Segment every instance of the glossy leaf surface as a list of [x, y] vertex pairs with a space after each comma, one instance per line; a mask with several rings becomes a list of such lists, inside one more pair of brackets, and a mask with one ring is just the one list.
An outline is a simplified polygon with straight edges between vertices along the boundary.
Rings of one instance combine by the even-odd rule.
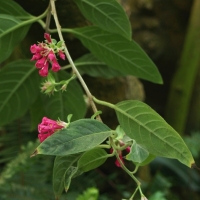
[[39, 94], [39, 87], [35, 87], [40, 84], [40, 78], [37, 73], [33, 64], [28, 60], [18, 60], [20, 61], [15, 61], [8, 64], [0, 71], [0, 122], [0, 126], [10, 123], [11, 121], [20, 117], [28, 110], [31, 105], [36, 99]]
[[74, 0], [75, 2], [78, 6], [84, 16], [95, 25], [109, 32], [119, 34], [131, 40], [131, 28], [130, 23], [126, 14], [121, 5], [115, 0]]
[[79, 169], [80, 170], [84, 172], [85, 172], [89, 171], [98, 167], [104, 163], [108, 157], [108, 155], [106, 151], [104, 149], [100, 148], [95, 148], [91, 150], [84, 153], [81, 157], [78, 162], [78, 165], [77, 165]]
[[80, 39], [84, 46], [85, 46], [99, 59], [104, 62], [109, 66], [127, 75], [132, 75], [156, 83], [162, 83], [162, 79], [160, 74], [156, 66], [138, 44], [137, 45], [134, 41], [130, 41], [123, 37], [119, 35], [106, 32], [97, 27], [87, 27], [75, 29], [68, 29], [68, 32], [74, 33], [76, 37]]
[[129, 101], [124, 101], [117, 104], [115, 108], [119, 122], [122, 127], [127, 135], [131, 138], [135, 140], [138, 144], [145, 148], [149, 153], [155, 156], [158, 156], [176, 159], [190, 168], [194, 163], [194, 161], [191, 153], [186, 145], [182, 139], [176, 131], [170, 126], [165, 122], [165, 120], [146, 104], [142, 102], [134, 100], [127, 100]]
[[75, 61], [75, 64], [81, 74], [86, 74], [90, 76], [94, 77], [111, 78], [121, 76], [126, 76], [123, 73], [115, 69], [109, 67], [103, 62], [102, 62], [96, 58], [96, 57], [91, 54], [86, 54]]
[[62, 156], [74, 154], [81, 152], [87, 151], [95, 147], [101, 143], [108, 137], [112, 134], [112, 130], [104, 124], [96, 120], [88, 119], [82, 119], [74, 122], [71, 122], [69, 126], [66, 128], [59, 131], [58, 131], [49, 137], [38, 146], [36, 150], [32, 155], [33, 156], [38, 154], [53, 155]]

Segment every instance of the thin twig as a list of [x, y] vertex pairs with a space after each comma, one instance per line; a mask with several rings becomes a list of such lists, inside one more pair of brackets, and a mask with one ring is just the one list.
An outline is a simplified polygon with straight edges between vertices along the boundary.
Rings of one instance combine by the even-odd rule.
[[[66, 46], [66, 44], [64, 44], [64, 50], [70, 64], [72, 68], [73, 72], [74, 73], [75, 73], [80, 82], [86, 93], [88, 97], [89, 101], [90, 104], [92, 108], [94, 113], [96, 113], [98, 111], [92, 97], [92, 95], [90, 91], [84, 81], [82, 77], [76, 67], [70, 55]], [[51, 6], [51, 14], [53, 15], [57, 29], [59, 37], [61, 41], [64, 41], [63, 36], [61, 31], [61, 27], [58, 19], [55, 4], [55, 0], [50, 0]], [[98, 114], [97, 119], [100, 121], [102, 121], [99, 115]]]

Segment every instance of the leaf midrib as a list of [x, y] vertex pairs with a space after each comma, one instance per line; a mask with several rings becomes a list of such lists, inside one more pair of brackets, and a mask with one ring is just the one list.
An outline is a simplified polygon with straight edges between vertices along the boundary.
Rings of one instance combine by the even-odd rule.
[[130, 35], [127, 34], [125, 30], [124, 32], [124, 29], [120, 26], [119, 25], [119, 24], [114, 21], [116, 20], [111, 20], [113, 19], [108, 16], [110, 15], [105, 15], [105, 12], [103, 12], [96, 6], [99, 4], [95, 4], [95, 5], [88, 2], [89, 1], [82, 0], [83, 3], [87, 4], [93, 8], [95, 8], [97, 10], [103, 15], [116, 25], [118, 28], [119, 26], [119, 28], [126, 36], [127, 37], [128, 35], [128, 39], [130, 39]]
[[182, 152], [179, 151], [179, 149], [175, 148], [166, 141], [164, 139], [164, 141], [159, 137], [157, 136], [159, 135], [153, 134], [155, 133], [151, 131], [153, 130], [151, 130], [146, 126], [144, 124], [140, 123], [141, 122], [131, 116], [127, 113], [122, 110], [118, 107], [114, 105], [116, 107], [115, 111], [116, 110], [124, 115], [129, 118], [130, 118], [138, 124], [144, 128], [148, 131], [153, 135], [158, 138], [158, 139], [162, 141], [174, 149], [178, 152], [181, 154], [179, 155], [182, 155], [188, 162], [189, 160], [188, 164], [189, 162], [190, 164], [190, 160], [187, 159], [187, 157], [183, 156]]
[[[76, 35], [80, 35], [86, 39], [94, 43], [96, 43], [96, 45], [100, 46], [107, 50], [109, 52], [113, 53], [113, 54], [118, 56], [119, 57], [123, 60], [130, 64], [131, 65], [135, 66], [137, 69], [142, 71], [147, 75], [153, 77], [150, 73], [147, 73], [147, 71], [143, 69], [143, 68], [132, 62], [132, 60], [128, 59], [117, 52], [113, 50], [115, 49], [113, 49], [109, 48], [101, 43], [99, 42], [98, 44], [97, 40], [95, 40], [90, 37], [88, 37], [84, 34], [76, 31], [77, 30], [72, 29], [68, 29], [68, 31], [74, 33]], [[101, 34], [100, 37], [102, 37]], [[131, 40], [130, 42], [132, 42]], [[91, 33], [91, 30], [90, 31]]]
[[[23, 77], [20, 82], [19, 80], [18, 82], [14, 87], [12, 91], [11, 89], [11, 93], [7, 96], [6, 100], [5, 98], [3, 104], [1, 104], [0, 108], [0, 112], [2, 111], [5, 105], [6, 104], [8, 103], [10, 99], [14, 94], [20, 87], [30, 75], [35, 69], [33, 66], [32, 69], [31, 67], [28, 73], [25, 73], [25, 77], [24, 75]], [[7, 70], [6, 68], [5, 70]]]

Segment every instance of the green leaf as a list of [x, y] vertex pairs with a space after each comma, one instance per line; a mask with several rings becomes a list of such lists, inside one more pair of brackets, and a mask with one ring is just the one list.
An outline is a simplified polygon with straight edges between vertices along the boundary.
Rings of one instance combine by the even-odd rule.
[[0, 71], [0, 122], [0, 126], [10, 123], [11, 121], [20, 117], [28, 110], [31, 105], [36, 99], [39, 93], [39, 89], [38, 86], [40, 82], [40, 78], [32, 63], [28, 60], [18, 60], [20, 61], [15, 61], [8, 64]]
[[75, 61], [75, 65], [76, 65], [78, 69], [81, 74], [86, 74], [93, 77], [98, 77], [107, 78], [107, 79], [120, 76], [124, 76], [127, 75], [119, 71], [109, 67], [103, 62], [99, 61], [96, 57], [91, 54], [86, 54]]
[[108, 157], [109, 156], [104, 149], [100, 148], [95, 148], [91, 150], [84, 153], [78, 161], [78, 165], [77, 165], [79, 169], [80, 170], [84, 172], [85, 172], [89, 171], [98, 167], [104, 163]]
[[71, 122], [69, 126], [66, 128], [56, 132], [40, 144], [32, 155], [33, 156], [39, 154], [51, 155], [62, 156], [74, 154], [81, 152], [87, 151], [95, 147], [100, 144], [108, 137], [112, 134], [112, 130], [104, 124], [96, 120], [88, 119], [83, 119], [72, 122]]
[[44, 95], [40, 93], [35, 101], [31, 106], [29, 110], [30, 110], [31, 123], [30, 128], [31, 131], [36, 130], [38, 128], [38, 124], [41, 123], [41, 119], [45, 116], [46, 116], [46, 114], [44, 110], [44, 107], [45, 103], [43, 106], [42, 95]]
[[135, 165], [142, 166], [148, 165], [149, 163], [153, 161], [153, 160], [157, 157], [151, 154], [149, 154], [147, 158], [142, 162], [140, 163], [135, 162], [134, 161]]
[[4, 14], [0, 14], [0, 22], [1, 26], [0, 31], [0, 63], [8, 58], [12, 52], [14, 48], [17, 44], [21, 42], [21, 41], [26, 35], [28, 31], [30, 26], [29, 24], [25, 26], [21, 26], [22, 21], [12, 16]]
[[80, 39], [84, 46], [85, 46], [99, 59], [104, 62], [109, 66], [123, 73], [123, 74], [136, 76], [143, 79], [148, 80], [155, 83], [162, 83], [162, 78], [156, 66], [138, 44], [137, 45], [134, 41], [130, 41], [123, 37], [119, 35], [106, 32], [99, 28], [90, 26], [91, 27], [87, 27], [75, 29], [68, 29], [68, 32], [74, 33], [76, 37]]
[[0, 13], [2, 14], [6, 14], [10, 15], [23, 19], [23, 17], [25, 17], [32, 16], [24, 10], [19, 4], [12, 0], [1, 0], [0, 3]]
[[[60, 118], [61, 120], [66, 121], [69, 114], [73, 114], [72, 120], [76, 120], [84, 117], [86, 112], [86, 104], [83, 97], [83, 92], [80, 86], [75, 79], [68, 84], [67, 88], [67, 92], [60, 92], [62, 91], [57, 92], [52, 96], [43, 95], [43, 98], [44, 106], [47, 116], [52, 119], [56, 119]], [[67, 72], [63, 71], [59, 71], [59, 72], [52, 74], [56, 77], [56, 82], [60, 82], [60, 81], [69, 79], [71, 77], [70, 76]]]
[[131, 161], [134, 162], [141, 163], [149, 156], [149, 152], [144, 148], [138, 144], [133, 140], [133, 143], [130, 150], [130, 153], [126, 155], [126, 159]]
[[67, 192], [70, 186], [71, 182], [71, 180], [78, 170], [78, 168], [73, 166], [70, 166], [68, 170], [66, 171], [65, 175], [65, 179], [64, 184], [65, 192]]
[[135, 140], [138, 144], [144, 148], [151, 154], [155, 156], [159, 156], [163, 157], [176, 159], [190, 168], [194, 163], [194, 161], [191, 153], [181, 137], [179, 135], [170, 125], [168, 125], [164, 119], [146, 104], [142, 102], [134, 100], [130, 100], [128, 101], [124, 101], [117, 104], [114, 108], [116, 111], [119, 122], [122, 127], [127, 135], [131, 138]]
[[78, 6], [84, 16], [95, 25], [109, 32], [119, 34], [131, 40], [131, 28], [129, 20], [125, 12], [120, 4], [115, 0], [74, 0], [75, 2]]
[[98, 192], [97, 188], [88, 188], [83, 194], [78, 196], [76, 199], [77, 200], [98, 200], [99, 198], [99, 190]]
[[70, 172], [70, 167], [71, 167], [77, 162], [80, 157], [81, 154], [73, 154], [75, 155], [62, 156], [58, 156], [55, 158], [53, 172], [53, 189], [55, 197], [55, 198], [59, 199], [64, 189], [65, 173], [66, 175], [69, 170]]

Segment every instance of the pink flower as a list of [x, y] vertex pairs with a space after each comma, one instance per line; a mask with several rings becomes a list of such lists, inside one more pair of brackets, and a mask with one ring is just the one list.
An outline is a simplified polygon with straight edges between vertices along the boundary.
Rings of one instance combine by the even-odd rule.
[[60, 50], [58, 53], [60, 58], [64, 60], [65, 60], [65, 54]]
[[50, 51], [48, 54], [48, 58], [51, 62], [52, 61], [56, 59], [55, 53], [54, 55], [53, 51]]
[[46, 77], [48, 74], [48, 68], [49, 64], [47, 61], [39, 71], [39, 74], [44, 77]]
[[47, 63], [46, 59], [47, 61], [46, 57], [43, 57], [37, 61], [35, 65], [37, 67], [35, 68], [41, 69], [39, 68], [45, 67], [43, 66]]
[[[119, 151], [118, 152], [119, 157], [122, 162], [123, 163], [124, 163], [123, 156], [122, 158], [122, 153], [123, 152]], [[117, 167], [121, 167], [121, 165], [119, 161], [117, 160], [119, 159], [116, 159], [115, 164]], [[112, 147], [110, 150], [110, 153], [114, 152], [113, 151]]]
[[56, 72], [60, 70], [61, 68], [59, 64], [58, 64], [56, 60], [55, 59], [52, 63], [52, 71]]
[[44, 37], [49, 43], [53, 42], [51, 40], [51, 38], [50, 34], [46, 33], [44, 33]]
[[38, 126], [38, 133], [39, 131], [38, 137], [40, 141], [41, 142], [42, 142], [47, 138], [57, 131], [65, 127], [66, 123], [61, 121], [59, 122], [52, 120], [46, 117], [43, 117], [42, 121]]
[[35, 66], [39, 69], [39, 74], [42, 76], [47, 76], [48, 74], [48, 70], [49, 62], [52, 66], [52, 71], [56, 72], [60, 70], [61, 68], [57, 61], [55, 53], [56, 54], [58, 54], [61, 59], [65, 60], [65, 56], [62, 50], [60, 43], [55, 44], [52, 41], [50, 34], [46, 33], [44, 35], [45, 40], [46, 39], [44, 43], [43, 42], [36, 44], [31, 45], [30, 50], [32, 54], [34, 54], [31, 59], [32, 61], [35, 60], [36, 62]]
[[35, 53], [35, 56], [34, 54], [31, 60], [37, 60], [41, 58], [43, 56], [41, 54], [37, 53]]

